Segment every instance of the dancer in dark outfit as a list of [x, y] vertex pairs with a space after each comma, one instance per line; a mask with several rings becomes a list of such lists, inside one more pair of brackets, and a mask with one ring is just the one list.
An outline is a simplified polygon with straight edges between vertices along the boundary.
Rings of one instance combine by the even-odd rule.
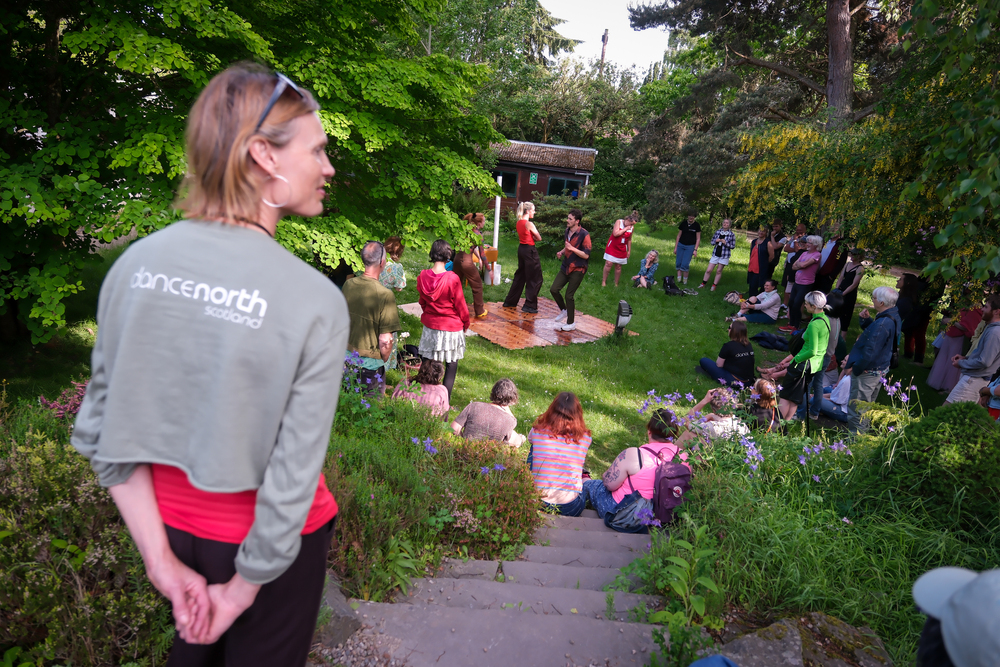
[[[587, 270], [592, 246], [589, 232], [581, 227], [582, 215], [581, 210], [573, 209], [568, 213], [564, 249], [557, 252], [557, 257], [563, 258], [562, 265], [550, 289], [551, 296], [561, 310], [555, 321], [565, 320], [566, 324], [556, 328], [561, 331], [572, 331], [576, 329], [575, 320], [575, 294], [581, 283]], [[567, 286], [565, 301], [560, 291]]]

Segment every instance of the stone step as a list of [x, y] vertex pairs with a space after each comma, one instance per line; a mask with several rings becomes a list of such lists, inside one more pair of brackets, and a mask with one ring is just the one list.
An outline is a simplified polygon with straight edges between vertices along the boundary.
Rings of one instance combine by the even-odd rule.
[[603, 520], [595, 517], [576, 517], [554, 516], [550, 515], [545, 517], [543, 524], [545, 526], [577, 531], [589, 531], [614, 532], [605, 525]]
[[480, 579], [490, 581], [495, 581], [499, 565], [499, 561], [488, 561], [471, 559], [465, 560], [444, 557], [441, 570], [435, 575], [440, 578], [463, 579]]
[[638, 554], [649, 551], [650, 545], [650, 536], [642, 534], [625, 534], [612, 531], [602, 532], [597, 531], [573, 530], [543, 526], [535, 532], [533, 537], [535, 544], [542, 546], [579, 548], [616, 552], [634, 552]]
[[406, 600], [412, 604], [434, 605], [470, 609], [498, 609], [516, 613], [565, 616], [576, 615], [604, 620], [630, 621], [630, 610], [644, 606], [649, 610], [662, 609], [662, 601], [657, 597], [618, 592], [606, 593], [593, 590], [543, 587], [513, 583], [503, 583], [471, 579], [467, 580], [415, 579]]
[[582, 517], [587, 518], [598, 518], [598, 515], [596, 511], [592, 509], [585, 509], [581, 515]]
[[543, 563], [573, 567], [588, 567], [621, 568], [629, 564], [641, 554], [630, 551], [601, 551], [593, 549], [562, 547], [549, 547], [533, 545], [527, 545], [518, 560], [529, 561], [535, 563]]
[[472, 610], [448, 607], [360, 602], [356, 612], [364, 624], [371, 626], [379, 651], [411, 667], [507, 667], [514, 665], [562, 666], [611, 665], [615, 667], [639, 667], [649, 662], [649, 653], [656, 648], [652, 638], [653, 625], [604, 621], [572, 614], [564, 616], [529, 613], [510, 613], [498, 610]]
[[614, 582], [620, 572], [618, 568], [596, 567], [572, 567], [523, 561], [504, 561], [502, 565], [505, 582], [535, 586], [602, 591], [604, 587]]

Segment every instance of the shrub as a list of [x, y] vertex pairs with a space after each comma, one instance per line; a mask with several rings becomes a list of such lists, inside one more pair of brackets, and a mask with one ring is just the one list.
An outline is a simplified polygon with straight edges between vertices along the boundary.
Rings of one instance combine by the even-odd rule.
[[109, 494], [100, 487], [87, 461], [69, 445], [67, 424], [47, 410], [22, 402], [0, 433], [0, 568], [5, 574], [0, 580], [0, 651], [13, 646], [25, 649], [18, 659], [57, 661], [73, 664], [109, 665], [131, 660], [145, 665], [164, 658], [174, 635], [169, 606], [149, 582], [139, 555]]
[[627, 216], [631, 212], [617, 203], [593, 196], [574, 200], [570, 196], [553, 196], [535, 197], [536, 213], [533, 220], [543, 239], [535, 244], [542, 250], [552, 254], [563, 248], [567, 214], [573, 209], [580, 209], [583, 214], [582, 226], [590, 233], [593, 246], [591, 259], [595, 260], [603, 256], [603, 249], [610, 235], [614, 222]]
[[901, 444], [904, 451], [893, 467], [894, 474], [912, 477], [914, 491], [929, 500], [928, 506], [932, 514], [945, 521], [959, 521], [963, 526], [971, 527], [977, 524], [988, 527], [996, 523], [1000, 506], [1000, 431], [986, 409], [974, 403], [963, 402], [946, 405], [932, 411], [918, 421], [914, 421], [905, 428]]

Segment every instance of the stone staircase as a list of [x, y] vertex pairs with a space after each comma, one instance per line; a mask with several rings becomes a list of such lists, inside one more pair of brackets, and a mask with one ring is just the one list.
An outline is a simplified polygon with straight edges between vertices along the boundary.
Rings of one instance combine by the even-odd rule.
[[659, 598], [602, 590], [616, 579], [621, 568], [649, 549], [649, 535], [622, 535], [607, 529], [590, 509], [580, 518], [548, 517], [534, 536], [534, 541], [517, 561], [450, 561], [437, 577], [416, 579], [407, 595], [395, 604], [352, 601], [353, 613], [376, 643], [378, 654], [395, 663], [413, 667], [530, 666], [619, 667], [646, 665], [653, 649], [652, 626], [630, 621], [630, 610], [644, 605], [650, 610], [661, 607]]

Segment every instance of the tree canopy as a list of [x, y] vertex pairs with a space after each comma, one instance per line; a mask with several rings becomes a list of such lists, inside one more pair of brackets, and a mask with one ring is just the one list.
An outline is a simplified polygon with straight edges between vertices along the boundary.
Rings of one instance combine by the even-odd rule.
[[64, 323], [62, 298], [82, 288], [78, 275], [94, 239], [112, 240], [135, 230], [142, 236], [177, 219], [170, 205], [185, 167], [183, 137], [187, 111], [210, 76], [236, 61], [253, 60], [283, 71], [312, 91], [323, 108], [320, 116], [331, 139], [329, 153], [339, 173], [329, 192], [327, 213], [308, 221], [289, 219], [280, 224], [277, 237], [283, 244], [321, 268], [347, 261], [357, 265], [357, 247], [366, 239], [398, 234], [411, 243], [423, 243], [422, 228], [444, 237], [463, 237], [467, 227], [449, 207], [455, 185], [491, 191], [494, 183], [480, 165], [479, 149], [501, 139], [484, 116], [469, 111], [470, 100], [489, 74], [487, 69], [442, 54], [403, 56], [397, 45], [418, 43], [417, 25], [443, 9], [445, 0], [316, 2], [304, 0], [281, 3], [237, 1], [225, 7], [206, 0], [154, 0], [141, 6], [116, 0], [97, 0], [86, 5], [30, 0], [0, 9], [0, 81], [7, 93], [0, 101], [0, 115], [7, 130], [0, 139], [0, 314], [17, 315], [35, 342], [45, 340]]

